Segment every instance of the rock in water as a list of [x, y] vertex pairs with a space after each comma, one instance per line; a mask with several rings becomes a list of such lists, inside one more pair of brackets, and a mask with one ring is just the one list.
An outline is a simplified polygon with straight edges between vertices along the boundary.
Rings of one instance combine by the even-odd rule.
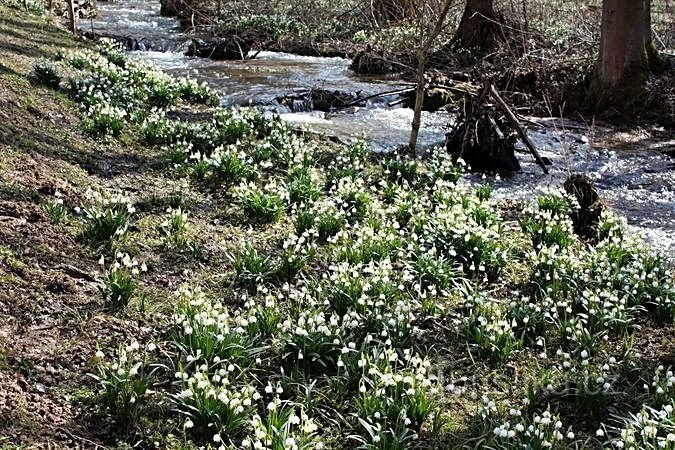
[[211, 39], [207, 40], [193, 39], [186, 53], [186, 56], [194, 56], [206, 58], [210, 58], [216, 60], [238, 60], [245, 59], [251, 49], [251, 43], [246, 39], [237, 35], [230, 35], [230, 36]]

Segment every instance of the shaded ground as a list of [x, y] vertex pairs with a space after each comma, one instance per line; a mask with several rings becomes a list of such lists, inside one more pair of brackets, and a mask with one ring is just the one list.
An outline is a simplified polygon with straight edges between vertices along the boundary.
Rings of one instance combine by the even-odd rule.
[[80, 204], [88, 188], [118, 189], [132, 193], [144, 212], [162, 213], [167, 206], [165, 200], [175, 189], [199, 205], [190, 216], [196, 229], [207, 229], [213, 240], [205, 245], [204, 256], [211, 264], [184, 262], [169, 258], [158, 249], [157, 223], [151, 219], [144, 221], [143, 211], [134, 227], [139, 239], [127, 242], [127, 246], [143, 253], [150, 267], [145, 286], [147, 309], [167, 306], [166, 301], [187, 271], [197, 278], [210, 278], [208, 267], [227, 268], [229, 260], [217, 243], [228, 228], [209, 225], [219, 216], [218, 205], [180, 186], [172, 187], [154, 168], [158, 162], [157, 156], [135, 143], [131, 136], [122, 136], [122, 143], [96, 140], [83, 133], [75, 106], [64, 94], [31, 83], [29, 74], [35, 57], [52, 57], [59, 50], [83, 46], [62, 29], [43, 17], [31, 16], [0, 4], [0, 384], [0, 445], [86, 447], [102, 445], [97, 435], [110, 435], [108, 423], [82, 420], [91, 408], [93, 380], [85, 375], [93, 369], [88, 363], [97, 345], [106, 348], [116, 346], [123, 336], [143, 336], [143, 329], [154, 316], [140, 314], [137, 305], [125, 317], [105, 312], [98, 291], [98, 251], [83, 244], [79, 237], [76, 218], [71, 216], [64, 224], [54, 225], [42, 206], [58, 190], [64, 194], [65, 204], [71, 208]]

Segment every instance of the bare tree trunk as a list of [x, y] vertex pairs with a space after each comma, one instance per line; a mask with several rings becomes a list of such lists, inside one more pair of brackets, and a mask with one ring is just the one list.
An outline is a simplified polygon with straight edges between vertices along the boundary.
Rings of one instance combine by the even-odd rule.
[[595, 107], [600, 110], [613, 106], [625, 111], [641, 96], [645, 81], [650, 71], [657, 70], [662, 63], [652, 42], [651, 35], [651, 15], [650, 0], [604, 0], [603, 6], [599, 62], [590, 95]]
[[493, 48], [497, 41], [498, 23], [498, 18], [494, 8], [494, 0], [467, 0], [464, 12], [459, 26], [454, 39], [460, 41], [465, 48], [476, 48], [483, 52], [488, 51]]
[[67, 0], [68, 14], [69, 22], [69, 26], [70, 30], [73, 34], [77, 34], [77, 26], [76, 24], [77, 20], [75, 8], [75, 1], [77, 0]]
[[427, 56], [427, 52], [419, 51], [417, 55], [418, 61], [418, 65], [416, 73], [416, 83], [414, 111], [411, 133], [409, 141], [409, 147], [413, 154], [416, 148], [419, 131], [421, 124], [421, 114], [423, 107], [426, 81], [424, 76], [425, 74]]
[[[409, 149], [413, 154], [416, 148], [419, 131], [421, 124], [421, 115], [424, 102], [425, 82], [424, 74], [425, 74], [427, 60], [429, 52], [438, 36], [439, 36], [442, 30], [453, 0], [445, 0], [441, 11], [435, 22], [433, 29], [429, 31], [424, 39], [421, 43], [417, 53], [418, 65], [416, 76], [416, 94], [411, 132], [409, 143]], [[422, 12], [419, 19], [421, 21], [420, 26], [421, 34], [424, 35], [424, 18]]]

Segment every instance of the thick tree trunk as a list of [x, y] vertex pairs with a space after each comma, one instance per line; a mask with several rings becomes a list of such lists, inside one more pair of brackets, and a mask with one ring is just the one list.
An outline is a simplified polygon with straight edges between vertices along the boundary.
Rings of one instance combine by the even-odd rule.
[[493, 48], [497, 41], [497, 34], [499, 31], [499, 20], [494, 8], [494, 0], [467, 0], [464, 12], [454, 40], [460, 41], [465, 48], [475, 48], [483, 52], [488, 51]]
[[651, 23], [650, 0], [604, 0], [603, 7], [600, 49], [600, 56], [594, 82], [591, 88], [590, 99], [597, 110], [603, 110], [609, 107], [615, 107], [624, 111], [630, 110], [632, 105], [640, 98], [646, 78], [650, 71], [655, 70], [662, 64], [651, 39]]
[[177, 5], [175, 0], [160, 0], [160, 15], [166, 17], [172, 17], [177, 15], [178, 13]]

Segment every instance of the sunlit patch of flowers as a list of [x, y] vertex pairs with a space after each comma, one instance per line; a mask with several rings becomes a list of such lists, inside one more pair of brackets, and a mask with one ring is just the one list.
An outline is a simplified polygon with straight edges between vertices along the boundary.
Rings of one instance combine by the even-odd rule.
[[324, 446], [318, 435], [318, 426], [313, 419], [308, 416], [302, 408], [296, 408], [281, 400], [278, 396], [279, 391], [283, 392], [282, 388], [269, 385], [265, 388], [266, 393], [278, 393], [267, 405], [264, 418], [259, 415], [254, 415], [251, 421], [252, 432], [241, 443], [241, 447], [245, 449], [261, 449], [308, 450], [320, 450]]
[[222, 361], [233, 365], [231, 372], [236, 368], [249, 366], [260, 349], [255, 347], [255, 341], [247, 334], [248, 324], [248, 319], [244, 316], [237, 314], [231, 314], [230, 310], [220, 302], [209, 298], [199, 288], [191, 289], [187, 286], [182, 286], [178, 292], [178, 305], [172, 319], [174, 324], [173, 331], [174, 343], [187, 357], [198, 365]]
[[252, 181], [257, 175], [255, 166], [252, 160], [242, 151], [240, 151], [233, 145], [225, 147], [217, 147], [208, 159], [208, 163], [210, 167], [212, 179], [218, 183], [237, 183], [241, 181]]
[[121, 238], [126, 234], [129, 224], [130, 219], [135, 212], [135, 208], [130, 198], [124, 194], [116, 193], [112, 194], [89, 190], [86, 193], [87, 203], [80, 208], [76, 208], [76, 212], [81, 212], [84, 229], [84, 236], [96, 244], [109, 244], [112, 240]]
[[166, 145], [161, 148], [163, 154], [165, 154], [167, 159], [167, 163], [176, 169], [181, 169], [189, 159], [192, 153], [192, 144], [184, 141], [179, 141]]
[[568, 449], [575, 436], [571, 429], [564, 426], [559, 416], [547, 410], [540, 413], [535, 413], [531, 418], [522, 416], [519, 409], [513, 417], [493, 429], [496, 448], [502, 449], [523, 448], [532, 449]]
[[334, 259], [337, 261], [345, 261], [351, 264], [364, 263], [386, 259], [393, 260], [397, 259], [399, 251], [404, 247], [405, 241], [399, 230], [392, 226], [383, 226], [377, 229], [367, 225], [350, 228], [349, 233], [344, 233], [340, 235], [341, 244], [334, 249]]
[[208, 87], [208, 85], [204, 82], [200, 83], [192, 78], [183, 77], [183, 78], [178, 79], [178, 90], [181, 98], [190, 102], [199, 103], [212, 106], [216, 106], [219, 104], [220, 100], [216, 93]]
[[337, 180], [333, 189], [331, 189], [331, 195], [338, 199], [341, 203], [340, 207], [344, 212], [347, 219], [352, 222], [361, 220], [368, 214], [372, 199], [363, 179], [359, 178], [355, 180], [351, 178], [342, 178]]
[[465, 303], [467, 312], [463, 320], [463, 327], [467, 338], [477, 345], [479, 350], [485, 354], [501, 361], [507, 360], [513, 351], [522, 345], [521, 337], [516, 335], [518, 324], [517, 320], [509, 314], [510, 311], [506, 302], [484, 296], [477, 293], [468, 296]]
[[397, 155], [392, 158], [385, 158], [382, 162], [383, 173], [388, 180], [400, 183], [414, 184], [419, 176], [418, 170], [419, 168], [419, 164], [416, 158], [408, 158]]
[[125, 53], [125, 49], [122, 43], [116, 41], [110, 38], [100, 38], [96, 48], [99, 53], [112, 63], [117, 65], [122, 66], [128, 61]]
[[[548, 247], [542, 247], [531, 252], [529, 256], [531, 261], [532, 273], [531, 280], [535, 287], [539, 289], [541, 295], [548, 304], [552, 301], [563, 300], [572, 295], [577, 291], [577, 276], [582, 267], [582, 263], [574, 252], [569, 249], [563, 249], [556, 245]], [[555, 307], [562, 307], [568, 310], [568, 305], [565, 301]], [[558, 317], [552, 310], [553, 318]]]
[[103, 405], [108, 409], [119, 424], [125, 426], [130, 425], [138, 419], [146, 406], [146, 399], [152, 376], [156, 369], [151, 363], [158, 346], [150, 342], [146, 347], [142, 347], [136, 340], [132, 340], [128, 345], [121, 345], [116, 353], [108, 356], [101, 350], [97, 351], [95, 357], [97, 373], [91, 375], [101, 386], [100, 399]]
[[237, 380], [230, 363], [225, 360], [221, 363], [216, 363], [211, 367], [206, 363], [194, 365], [189, 372], [179, 371], [175, 374], [176, 383], [180, 390], [174, 397], [174, 401], [178, 410], [185, 418], [184, 427], [188, 433], [192, 434], [198, 438], [218, 445], [239, 442], [246, 432], [256, 412], [255, 404], [261, 397], [255, 387], [242, 380]]
[[148, 271], [145, 263], [139, 264], [138, 260], [132, 258], [127, 254], [118, 252], [110, 265], [106, 269], [105, 262], [105, 258], [102, 256], [99, 261], [104, 274], [99, 289], [105, 305], [113, 309], [119, 309], [127, 306], [134, 295], [138, 287], [138, 278], [141, 272]]
[[319, 181], [316, 172], [309, 167], [300, 166], [290, 167], [286, 180], [286, 189], [288, 193], [288, 199], [291, 204], [310, 204], [318, 199], [322, 196], [322, 192], [319, 187]]
[[353, 265], [342, 263], [330, 266], [321, 283], [314, 287], [317, 299], [330, 311], [334, 312], [341, 319], [345, 329], [350, 331], [352, 335], [361, 338], [370, 334], [378, 336], [382, 341], [387, 339], [400, 344], [405, 343], [409, 338], [413, 328], [412, 323], [415, 317], [410, 300], [404, 290], [404, 282], [395, 271], [390, 261], [386, 260]]
[[657, 319], [664, 321], [671, 321], [675, 319], [675, 286], [671, 269], [663, 257], [653, 250], [646, 248], [643, 242], [629, 238], [622, 238], [615, 235], [611, 238], [601, 241], [590, 256], [587, 268], [584, 272], [583, 277], [590, 284], [596, 286], [600, 289], [607, 289], [615, 295], [625, 299], [628, 307], [640, 307], [652, 312]]
[[548, 210], [529, 210], [521, 221], [522, 226], [524, 231], [529, 234], [535, 247], [548, 246], [556, 245], [562, 248], [570, 246], [574, 241], [574, 233], [572, 220], [567, 217], [562, 217]]
[[58, 224], [65, 220], [68, 215], [68, 209], [64, 203], [63, 198], [63, 194], [57, 190], [54, 194], [54, 199], [48, 201], [44, 203], [43, 208], [50, 217], [53, 224]]
[[166, 212], [167, 216], [163, 221], [161, 225], [161, 229], [164, 236], [164, 242], [167, 248], [171, 250], [175, 250], [180, 252], [185, 251], [194, 251], [197, 247], [191, 236], [188, 213], [180, 208], [168, 208]]
[[343, 345], [343, 332], [338, 314], [331, 314], [310, 296], [304, 296], [301, 303], [304, 307], [292, 321], [290, 317], [283, 321], [279, 328], [286, 343], [283, 358], [285, 363], [291, 367], [297, 367], [308, 373], [335, 373], [338, 367]]
[[436, 147], [431, 150], [431, 153], [427, 162], [428, 172], [432, 184], [439, 180], [454, 183], [458, 181], [466, 170], [466, 164], [463, 159], [458, 159], [457, 161], [453, 161], [452, 157], [445, 148], [440, 147]]
[[309, 206], [299, 206], [295, 215], [295, 227], [296, 233], [301, 234], [307, 231], [317, 236], [320, 242], [336, 242], [338, 233], [346, 226], [346, 212], [340, 208], [337, 201], [331, 198], [323, 198]]
[[353, 178], [359, 175], [365, 168], [365, 164], [370, 153], [368, 146], [364, 141], [358, 141], [345, 148], [340, 152], [336, 156], [334, 163], [329, 166], [327, 175], [330, 180], [337, 180], [348, 177]]
[[151, 144], [166, 145], [173, 144], [179, 141], [176, 137], [177, 131], [177, 125], [179, 122], [167, 118], [164, 110], [152, 109], [145, 118], [141, 125], [146, 142]]
[[531, 207], [526, 210], [524, 216], [521, 220], [522, 229], [531, 237], [535, 247], [556, 245], [561, 248], [566, 248], [575, 242], [573, 225], [570, 215], [576, 204], [576, 199], [572, 198], [562, 190], [548, 188], [538, 195], [536, 201], [536, 208]]
[[87, 117], [84, 123], [84, 128], [96, 136], [109, 136], [118, 137], [121, 133], [124, 127], [127, 114], [125, 110], [121, 108], [105, 104], [96, 104], [88, 109], [86, 113]]
[[406, 448], [414, 443], [422, 426], [432, 415], [437, 407], [436, 399], [439, 389], [435, 377], [429, 374], [430, 361], [421, 358], [406, 350], [401, 357], [393, 348], [375, 348], [370, 352], [361, 352], [357, 358], [357, 369], [361, 374], [359, 382], [359, 392], [356, 398], [356, 413], [354, 429], [355, 433], [350, 437], [365, 448], [376, 449]]
[[190, 127], [184, 124], [170, 125], [158, 120], [157, 115], [163, 113], [167, 108], [176, 104], [181, 98], [187, 101], [213, 105], [217, 104], [217, 98], [207, 86], [188, 79], [177, 80], [160, 70], [151, 63], [138, 59], [129, 59], [120, 44], [110, 39], [101, 39], [96, 50], [80, 50], [72, 51], [60, 56], [65, 65], [75, 70], [70, 79], [71, 90], [73, 97], [80, 105], [85, 113], [85, 128], [97, 135], [109, 135], [118, 137], [126, 122], [144, 123], [143, 128], [148, 142], [160, 144], [169, 144], [177, 141], [180, 134], [186, 137], [198, 138], [200, 129], [204, 136], [218, 136], [218, 131], [211, 126], [206, 129]]
[[314, 241], [314, 238], [310, 232], [306, 231], [300, 235], [291, 234], [282, 242], [282, 251], [276, 267], [276, 275], [279, 279], [290, 282], [301, 272], [306, 265], [314, 256], [317, 250], [317, 245]]
[[236, 187], [236, 195], [245, 213], [250, 220], [257, 221], [263, 223], [277, 222], [283, 216], [285, 207], [282, 198], [278, 193], [279, 189], [273, 185], [267, 185], [263, 187], [259, 187], [252, 183], [243, 183]]
[[675, 449], [675, 416], [673, 412], [675, 408], [675, 400], [671, 400], [658, 409], [645, 406], [637, 413], [631, 414], [623, 419], [624, 425], [620, 428], [610, 430], [619, 436], [610, 440], [606, 444], [608, 448], [642, 450]]
[[234, 266], [239, 283], [253, 291], [257, 286], [270, 281], [275, 274], [275, 270], [274, 261], [269, 256], [260, 255], [257, 249], [251, 245], [246, 243], [236, 256], [234, 262]]
[[457, 261], [462, 265], [465, 274], [487, 281], [496, 279], [508, 258], [508, 249], [502, 237], [502, 227], [500, 218], [475, 197], [470, 195], [463, 189], [437, 181], [434, 187], [437, 205], [429, 214], [425, 221], [420, 224], [422, 237], [419, 242], [424, 250], [434, 248], [436, 254], [445, 258]]
[[37, 82], [52, 88], [58, 88], [61, 80], [61, 76], [56, 66], [50, 60], [44, 59], [38, 59], [34, 64], [32, 74]]

